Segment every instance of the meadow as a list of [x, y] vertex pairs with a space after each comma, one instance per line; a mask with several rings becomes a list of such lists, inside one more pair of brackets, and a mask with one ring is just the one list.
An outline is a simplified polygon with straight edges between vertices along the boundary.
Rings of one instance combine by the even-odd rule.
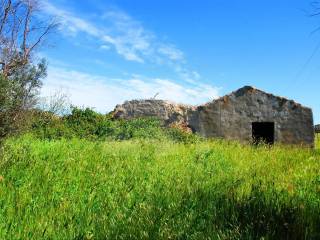
[[280, 146], [251, 146], [229, 141], [198, 139], [184, 142], [166, 138], [133, 138], [126, 140], [111, 139], [102, 141], [94, 141], [82, 138], [71, 138], [43, 139], [31, 134], [24, 134], [23, 136], [8, 138], [2, 147], [0, 169], [0, 239], [320, 239], [320, 137], [316, 139], [317, 150]]

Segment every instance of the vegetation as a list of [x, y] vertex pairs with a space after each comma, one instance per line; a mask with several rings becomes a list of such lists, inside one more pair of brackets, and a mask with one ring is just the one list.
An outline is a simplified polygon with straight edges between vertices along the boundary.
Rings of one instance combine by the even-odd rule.
[[46, 76], [46, 63], [43, 61], [36, 66], [32, 65], [26, 65], [22, 66], [14, 71], [11, 76], [5, 76], [0, 73], [0, 139], [6, 137], [7, 135], [15, 133], [19, 130], [24, 129], [24, 124], [28, 116], [27, 112], [35, 105], [38, 92], [41, 85], [41, 79]]
[[35, 63], [32, 54], [43, 42], [44, 38], [56, 27], [55, 23], [37, 18], [38, 1], [20, 0], [0, 0], [0, 142], [0, 239], [261, 239], [320, 239], [320, 136], [316, 135], [316, 150], [279, 146], [245, 146], [235, 142], [216, 140], [205, 140], [195, 135], [182, 131], [178, 126], [165, 129], [157, 119], [114, 120], [111, 116], [97, 113], [91, 109], [65, 108], [66, 99], [64, 95], [55, 95], [39, 110], [35, 109], [42, 80], [46, 75], [46, 64], [44, 60]]
[[36, 62], [32, 56], [37, 48], [43, 44], [45, 37], [57, 26], [54, 22], [44, 19], [40, 19], [37, 10], [40, 8], [38, 2], [33, 0], [0, 0], [0, 64], [1, 68], [0, 73], [0, 140], [15, 133], [22, 128], [27, 121], [29, 110], [33, 108], [36, 104], [39, 90], [41, 86], [41, 81], [46, 75], [46, 64], [44, 60]]
[[[180, 141], [173, 139], [151, 120], [138, 120], [131, 122], [108, 122], [97, 129], [85, 128], [68, 140], [63, 137], [53, 138], [39, 137], [39, 127], [35, 133], [7, 140], [2, 149], [0, 167], [0, 239], [7, 239], [253, 239], [316, 239], [320, 237], [320, 149], [320, 139], [317, 139], [317, 150], [303, 149], [279, 146], [269, 147], [263, 145], [256, 147], [244, 146], [236, 142], [214, 140]], [[91, 123], [92, 119], [82, 116], [89, 112], [76, 109], [72, 115], [65, 118], [65, 124], [71, 124], [70, 129], [74, 128], [73, 122], [83, 127], [83, 122]], [[90, 141], [81, 137], [96, 132], [98, 137], [101, 131], [114, 139], [131, 139], [124, 141], [113, 140], [103, 141]], [[142, 131], [141, 124], [148, 128], [149, 133]], [[153, 140], [149, 134], [156, 136]], [[74, 120], [77, 114], [79, 121]]]
[[88, 108], [83, 109], [75, 107], [73, 107], [70, 114], [60, 117], [50, 112], [39, 111], [34, 113], [30, 133], [37, 138], [47, 140], [59, 139], [63, 138], [68, 139], [77, 138], [102, 141], [107, 140], [126, 140], [134, 138], [135, 139], [169, 139], [178, 142], [193, 142], [200, 141], [199, 137], [195, 135], [187, 133], [176, 128], [164, 128], [161, 124], [159, 120], [152, 118], [144, 118], [129, 120], [113, 120], [111, 114], [106, 115], [98, 113]]

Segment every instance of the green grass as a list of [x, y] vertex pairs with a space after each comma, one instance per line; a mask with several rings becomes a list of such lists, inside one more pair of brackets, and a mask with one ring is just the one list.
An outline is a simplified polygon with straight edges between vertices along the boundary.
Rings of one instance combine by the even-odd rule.
[[166, 140], [138, 140], [99, 142], [92, 142], [80, 139], [47, 141], [26, 136], [7, 140], [3, 148], [0, 166], [0, 239], [258, 239], [262, 237], [266, 239], [320, 239], [320, 139], [317, 139], [317, 150], [304, 149], [276, 146], [271, 148], [264, 146], [256, 147], [244, 146], [236, 142], [218, 141], [202, 141], [184, 144]]

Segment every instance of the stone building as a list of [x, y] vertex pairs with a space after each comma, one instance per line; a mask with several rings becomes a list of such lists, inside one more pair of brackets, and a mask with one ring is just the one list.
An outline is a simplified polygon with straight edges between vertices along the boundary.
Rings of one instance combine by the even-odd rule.
[[250, 142], [258, 140], [262, 140], [270, 144], [277, 142], [287, 144], [296, 144], [300, 145], [313, 146], [314, 142], [314, 131], [312, 110], [293, 101], [267, 93], [249, 86], [245, 86], [230, 94], [200, 106], [189, 106], [176, 104], [161, 100], [138, 100], [128, 101], [121, 105], [116, 106], [114, 113], [114, 118], [120, 118], [131, 119], [129, 118], [152, 116], [163, 120], [165, 124], [182, 123], [188, 126], [194, 132], [202, 136], [238, 140], [245, 142]]

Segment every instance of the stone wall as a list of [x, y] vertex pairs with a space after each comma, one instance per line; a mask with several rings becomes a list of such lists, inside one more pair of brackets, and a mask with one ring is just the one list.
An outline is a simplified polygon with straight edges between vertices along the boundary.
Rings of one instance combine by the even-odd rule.
[[315, 125], [315, 131], [316, 133], [320, 133], [320, 124], [316, 124], [318, 125]]
[[117, 105], [114, 112], [114, 117], [128, 119], [138, 117], [156, 117], [164, 121], [165, 124], [179, 123], [183, 123], [195, 132], [205, 137], [216, 137], [228, 139], [234, 139], [246, 142], [252, 141], [252, 122], [273, 122], [275, 126], [274, 133], [274, 141], [287, 144], [301, 144], [311, 146], [314, 144], [314, 131], [312, 110], [290, 100], [272, 95], [252, 87], [246, 86], [230, 94], [203, 105], [195, 107], [184, 105], [175, 104], [167, 101], [159, 100], [138, 100], [128, 101], [121, 105]]
[[314, 141], [313, 127], [313, 118], [311, 109], [303, 107], [293, 101], [272, 95], [250, 87], [246, 87], [239, 90], [203, 106], [199, 106], [190, 120], [188, 124], [203, 136], [208, 137], [219, 137], [227, 139], [235, 139], [248, 142], [252, 140], [252, 122], [274, 122], [275, 126], [275, 141], [288, 144], [298, 144], [313, 145]]

